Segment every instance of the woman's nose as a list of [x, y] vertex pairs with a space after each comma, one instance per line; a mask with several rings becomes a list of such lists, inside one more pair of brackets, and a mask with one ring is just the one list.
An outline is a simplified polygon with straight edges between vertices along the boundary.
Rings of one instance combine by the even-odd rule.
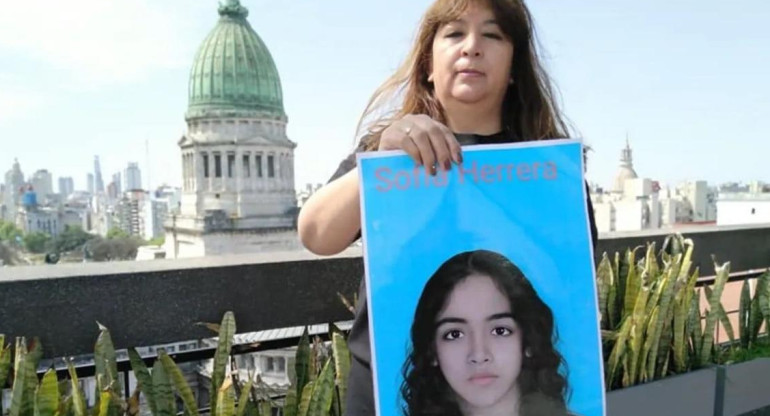
[[462, 48], [462, 54], [465, 56], [481, 56], [481, 50], [480, 37], [473, 33], [469, 33], [464, 40]]

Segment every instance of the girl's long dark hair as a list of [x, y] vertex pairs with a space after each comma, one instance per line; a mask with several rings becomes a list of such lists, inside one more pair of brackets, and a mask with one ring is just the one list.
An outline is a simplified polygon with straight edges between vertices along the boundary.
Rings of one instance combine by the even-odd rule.
[[402, 369], [404, 380], [401, 389], [404, 414], [408, 416], [427, 416], [431, 415], [462, 416], [455, 395], [438, 366], [432, 365], [437, 357], [435, 346], [436, 319], [455, 286], [472, 274], [481, 274], [490, 277], [509, 300], [513, 318], [522, 330], [522, 351], [529, 351], [531, 356], [522, 358], [522, 369], [517, 381], [521, 395], [519, 414], [525, 416], [545, 416], [568, 415], [565, 398], [568, 389], [566, 377], [559, 372], [561, 365], [566, 369], [561, 356], [554, 346], [557, 339], [552, 312], [540, 298], [519, 268], [501, 254], [486, 250], [478, 250], [457, 254], [442, 264], [428, 281], [419, 300], [411, 330], [411, 349]]

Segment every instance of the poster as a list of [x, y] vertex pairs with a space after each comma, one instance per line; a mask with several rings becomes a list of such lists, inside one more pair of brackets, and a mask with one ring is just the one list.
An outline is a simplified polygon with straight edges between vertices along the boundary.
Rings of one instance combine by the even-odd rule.
[[537, 414], [567, 414], [595, 416], [604, 415], [603, 370], [590, 229], [587, 213], [582, 144], [576, 140], [565, 139], [517, 144], [465, 146], [462, 165], [430, 177], [403, 152], [375, 152], [358, 154], [361, 189], [362, 224], [376, 408], [379, 416], [403, 415], [402, 409], [438, 408], [453, 400], [466, 408], [518, 404], [539, 410]]

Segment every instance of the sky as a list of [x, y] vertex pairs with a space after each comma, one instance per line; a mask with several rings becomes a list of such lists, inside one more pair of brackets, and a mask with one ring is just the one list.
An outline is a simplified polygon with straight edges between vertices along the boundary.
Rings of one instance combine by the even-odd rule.
[[[764, 124], [770, 116], [770, 2], [763, 0], [718, 1], [714, 0], [529, 0], [545, 65], [556, 85], [564, 113], [576, 130], [576, 136], [592, 146], [587, 175], [589, 180], [609, 187], [618, 168], [620, 153], [627, 137], [634, 151], [634, 165], [638, 175], [671, 184], [684, 180], [706, 180], [713, 184], [730, 181], [770, 180], [770, 170], [764, 166], [770, 153], [770, 138]], [[26, 176], [41, 168], [53, 173], [55, 190], [58, 176], [73, 176], [76, 189], [86, 189], [86, 173], [93, 171], [94, 155], [100, 156], [105, 183], [130, 162], [139, 162], [145, 186], [181, 185], [181, 163], [177, 141], [184, 134], [188, 76], [196, 50], [218, 19], [216, 0], [104, 0], [34, 1], [0, 0], [0, 173], [8, 171], [17, 157]], [[431, 1], [419, 0], [240, 0], [249, 10], [248, 20], [270, 50], [280, 74], [288, 119], [288, 137], [299, 145], [295, 150], [296, 188], [325, 181], [353, 147], [356, 124], [372, 92], [397, 68], [409, 49], [420, 18]]]

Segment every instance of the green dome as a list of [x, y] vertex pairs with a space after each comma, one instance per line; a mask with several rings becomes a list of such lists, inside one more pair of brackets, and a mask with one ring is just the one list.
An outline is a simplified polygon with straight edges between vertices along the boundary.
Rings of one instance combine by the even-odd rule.
[[285, 117], [282, 98], [282, 91], [279, 75], [269, 50], [247, 21], [248, 10], [239, 4], [239, 0], [226, 0], [219, 8], [220, 19], [215, 27], [208, 35], [199, 48], [192, 67], [189, 84], [189, 101], [187, 118], [214, 116], [246, 116], [255, 112], [266, 112], [270, 115], [281, 118]]

